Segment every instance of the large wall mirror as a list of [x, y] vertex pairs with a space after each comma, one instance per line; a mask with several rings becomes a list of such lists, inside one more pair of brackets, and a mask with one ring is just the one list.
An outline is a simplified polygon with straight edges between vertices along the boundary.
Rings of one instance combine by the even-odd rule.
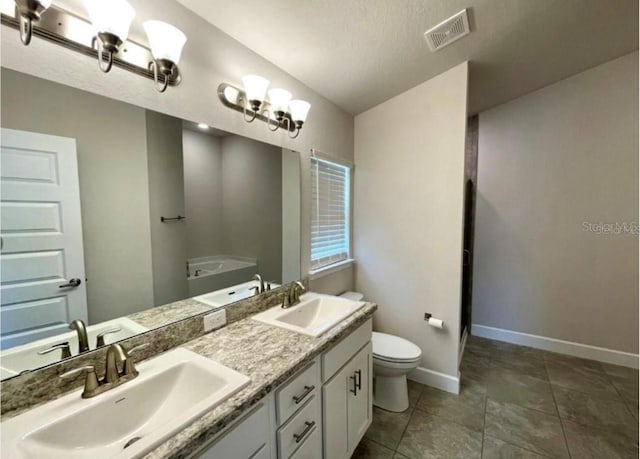
[[299, 153], [197, 124], [2, 68], [1, 209], [1, 371], [5, 379], [196, 314], [246, 298], [272, 286], [300, 278], [300, 174]]

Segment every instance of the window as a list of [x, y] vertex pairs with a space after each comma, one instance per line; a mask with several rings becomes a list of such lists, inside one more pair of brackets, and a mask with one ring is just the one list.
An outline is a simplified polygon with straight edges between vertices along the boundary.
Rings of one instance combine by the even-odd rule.
[[349, 167], [314, 157], [311, 157], [312, 206], [311, 245], [311, 270], [316, 271], [322, 268], [341, 261], [347, 260], [350, 255], [350, 175], [351, 171]]

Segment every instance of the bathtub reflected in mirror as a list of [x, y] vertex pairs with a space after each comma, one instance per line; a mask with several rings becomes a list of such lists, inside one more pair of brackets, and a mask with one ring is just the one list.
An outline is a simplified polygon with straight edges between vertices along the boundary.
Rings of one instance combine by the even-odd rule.
[[[201, 129], [195, 121], [187, 121], [3, 68], [1, 81], [2, 141], [1, 159], [2, 223], [0, 337], [2, 379], [7, 378], [188, 317], [259, 294], [259, 284], [253, 277], [259, 274], [266, 285], [279, 285], [300, 278], [300, 240], [289, 236], [300, 229], [300, 170], [299, 153], [213, 128]], [[80, 319], [87, 329], [71, 330], [68, 324]]]

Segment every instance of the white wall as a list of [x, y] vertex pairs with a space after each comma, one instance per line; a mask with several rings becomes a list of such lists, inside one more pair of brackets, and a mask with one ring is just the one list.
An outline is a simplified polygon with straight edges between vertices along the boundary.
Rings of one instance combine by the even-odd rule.
[[474, 266], [473, 323], [633, 353], [638, 352], [638, 235], [606, 235], [583, 231], [583, 222], [638, 222], [638, 56], [636, 52], [604, 64], [480, 114], [478, 184]]
[[[141, 27], [141, 20], [152, 18], [167, 21], [184, 31], [189, 38], [180, 63], [183, 79], [182, 85], [163, 94], [157, 93], [149, 80], [114, 67], [107, 76], [98, 71], [95, 60], [35, 37], [28, 48], [21, 44], [16, 30], [2, 25], [2, 66], [82, 89], [194, 122], [203, 122], [220, 129], [272, 144], [292, 149], [301, 153], [302, 199], [302, 274], [309, 272], [310, 234], [311, 216], [309, 170], [309, 150], [314, 148], [349, 160], [353, 160], [353, 117], [300, 82], [173, 0], [130, 0], [137, 14], [132, 27], [131, 37], [144, 36]], [[222, 82], [240, 84], [240, 77], [250, 73], [258, 73], [269, 79], [274, 87], [285, 87], [297, 97], [308, 100], [312, 106], [308, 119], [298, 139], [290, 139], [285, 131], [270, 132], [263, 122], [245, 123], [241, 114], [223, 106], [217, 95], [217, 87]]]
[[223, 178], [221, 174], [222, 162], [221, 138], [185, 129], [183, 135], [184, 174], [186, 214], [188, 218], [186, 222], [187, 236], [187, 250], [188, 258], [192, 258], [224, 254], [223, 245], [222, 194]]
[[1, 86], [2, 127], [68, 137], [76, 139], [78, 160], [84, 248], [89, 322], [95, 323], [147, 309], [153, 305], [146, 130], [144, 109], [8, 70], [3, 68]]
[[[468, 66], [466, 62], [356, 117], [355, 124], [355, 226], [356, 288], [380, 306], [374, 317], [374, 329], [407, 338], [423, 349], [421, 367], [426, 370], [413, 376], [449, 390], [457, 391], [458, 351], [459, 344], [463, 211], [463, 192]], [[444, 320], [447, 327], [443, 330], [435, 330], [422, 319], [426, 311]]]

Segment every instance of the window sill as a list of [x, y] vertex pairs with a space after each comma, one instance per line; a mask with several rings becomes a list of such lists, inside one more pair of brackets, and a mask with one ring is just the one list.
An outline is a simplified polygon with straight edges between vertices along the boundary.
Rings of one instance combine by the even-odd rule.
[[326, 276], [349, 268], [355, 263], [354, 259], [350, 258], [350, 259], [345, 260], [323, 267], [316, 270], [311, 270], [309, 273], [309, 280], [315, 280]]

